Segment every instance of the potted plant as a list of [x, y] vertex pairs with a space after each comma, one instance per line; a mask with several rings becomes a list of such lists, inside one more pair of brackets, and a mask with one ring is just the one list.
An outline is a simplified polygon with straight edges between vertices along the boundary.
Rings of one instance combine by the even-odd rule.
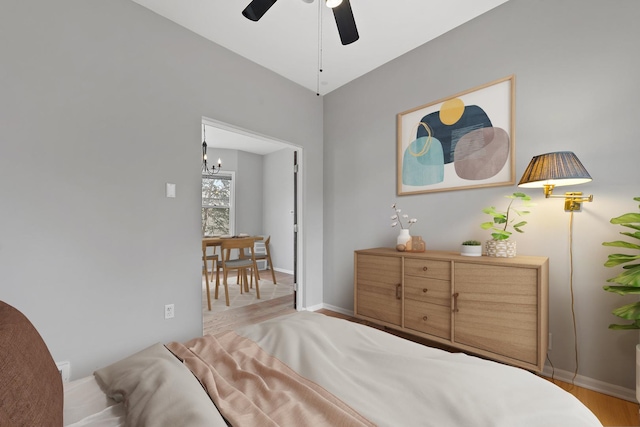
[[[617, 285], [607, 285], [602, 288], [607, 291], [616, 293], [620, 295], [636, 294], [640, 294], [640, 244], [633, 243], [619, 240], [610, 242], [603, 242], [602, 245], [633, 250], [637, 254], [610, 254], [604, 265], [607, 267], [612, 267], [631, 262], [635, 262], [635, 264], [623, 266], [623, 271], [606, 281]], [[623, 319], [633, 321], [629, 324], [614, 324], [608, 325], [610, 329], [622, 330], [629, 329], [640, 329], [640, 301], [620, 307], [614, 310], [613, 314]], [[610, 219], [610, 223], [620, 225], [637, 231], [632, 232], [620, 232], [620, 234], [636, 239], [640, 240], [640, 213], [627, 213], [618, 217]], [[635, 197], [634, 200], [640, 202], [640, 197]]]
[[464, 256], [482, 256], [482, 245], [480, 241], [474, 240], [468, 240], [463, 242], [462, 242], [460, 254]]
[[[529, 196], [524, 193], [516, 192], [511, 195], [506, 196], [510, 201], [505, 211], [499, 211], [493, 206], [484, 208], [483, 212], [491, 216], [492, 220], [481, 224], [481, 228], [486, 230], [490, 229], [494, 231], [491, 233], [492, 239], [486, 242], [487, 248], [486, 252], [488, 256], [501, 257], [516, 257], [516, 245], [515, 241], [509, 239], [513, 232], [524, 233], [522, 229], [527, 223], [526, 221], [516, 221], [518, 217], [526, 215], [531, 211], [518, 209], [514, 206], [514, 202], [520, 201], [523, 207], [529, 207], [533, 205]], [[508, 230], [510, 226], [514, 231]]]
[[[632, 250], [635, 254], [610, 254], [604, 265], [608, 267], [613, 267], [631, 262], [623, 267], [623, 271], [606, 281], [616, 285], [603, 285], [604, 290], [622, 295], [640, 295], [640, 244], [619, 240], [610, 242], [602, 242], [604, 246], [617, 247]], [[631, 323], [617, 324], [610, 324], [609, 328], [615, 330], [640, 330], [640, 302], [635, 302], [615, 309], [611, 312], [620, 318], [631, 321]], [[620, 225], [636, 231], [619, 233], [623, 235], [640, 240], [640, 213], [627, 213], [611, 219], [609, 223]], [[636, 344], [636, 359], [640, 361], [640, 344]], [[640, 385], [640, 371], [636, 370], [636, 384]], [[640, 387], [636, 387], [636, 397], [640, 400]], [[635, 201], [640, 202], [640, 197], [634, 197]]]

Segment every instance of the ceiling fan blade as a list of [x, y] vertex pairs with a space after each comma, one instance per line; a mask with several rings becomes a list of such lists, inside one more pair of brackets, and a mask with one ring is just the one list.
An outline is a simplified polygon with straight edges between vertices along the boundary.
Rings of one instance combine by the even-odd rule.
[[343, 0], [341, 4], [333, 9], [334, 17], [336, 22], [342, 45], [347, 45], [354, 42], [359, 39], [359, 35], [357, 29], [352, 10], [350, 5], [349, 0]]
[[268, 10], [277, 0], [254, 0], [242, 11], [242, 15], [249, 19], [253, 21], [258, 21]]

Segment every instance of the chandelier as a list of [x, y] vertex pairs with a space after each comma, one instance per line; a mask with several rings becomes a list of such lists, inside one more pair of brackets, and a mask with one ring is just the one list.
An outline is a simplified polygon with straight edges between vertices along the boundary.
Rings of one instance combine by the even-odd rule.
[[221, 169], [221, 160], [219, 157], [217, 167], [214, 165], [209, 168], [207, 164], [207, 153], [206, 132], [206, 128], [203, 123], [203, 132], [202, 155], [202, 175], [211, 175], [219, 173]]

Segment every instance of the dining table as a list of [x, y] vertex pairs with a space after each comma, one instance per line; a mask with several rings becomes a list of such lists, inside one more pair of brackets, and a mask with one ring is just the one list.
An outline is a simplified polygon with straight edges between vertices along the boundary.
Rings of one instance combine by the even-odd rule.
[[[207, 248], [221, 246], [223, 240], [228, 239], [244, 238], [248, 239], [249, 238], [255, 241], [260, 241], [264, 239], [264, 237], [259, 235], [250, 235], [240, 234], [236, 236], [228, 236], [224, 235], [220, 236], [204, 236], [202, 239], [202, 254], [203, 260], [205, 267], [205, 277], [207, 289], [207, 292], [209, 292], [210, 285], [209, 280], [209, 275], [207, 270], [206, 265]], [[208, 298], [209, 302], [209, 310], [211, 310], [210, 302], [210, 298]], [[245, 253], [242, 253], [238, 256], [243, 257]], [[245, 291], [249, 291], [246, 288]]]
[[206, 236], [202, 238], [202, 246], [205, 251], [206, 247], [216, 246], [220, 246], [224, 239], [235, 238], [250, 238], [256, 241], [260, 241], [264, 239], [264, 237], [258, 235], [254, 236], [248, 235], [240, 235], [236, 236]]

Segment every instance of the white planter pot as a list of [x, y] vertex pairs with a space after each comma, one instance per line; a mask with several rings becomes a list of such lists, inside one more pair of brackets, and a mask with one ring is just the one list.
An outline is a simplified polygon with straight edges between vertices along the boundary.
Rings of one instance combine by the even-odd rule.
[[482, 256], [482, 246], [480, 245], [461, 245], [461, 247], [460, 254], [464, 256]]
[[494, 239], [486, 241], [486, 250], [487, 256], [494, 257], [516, 257], [516, 242], [511, 240], [492, 240]]

